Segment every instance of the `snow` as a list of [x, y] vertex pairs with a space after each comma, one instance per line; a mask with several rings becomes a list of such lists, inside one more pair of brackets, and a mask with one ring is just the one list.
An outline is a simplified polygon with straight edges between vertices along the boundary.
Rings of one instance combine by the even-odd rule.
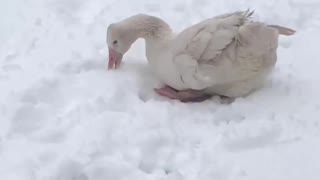
[[[320, 39], [320, 0], [249, 1], [243, 0], [175, 0], [167, 1], [127, 0], [50, 0], [44, 1], [22, 0], [0, 1], [0, 179], [5, 180], [178, 180], [299, 180], [303, 179], [318, 180], [320, 176], [320, 97], [319, 72], [320, 62], [317, 57]], [[246, 98], [240, 98], [230, 105], [220, 104], [218, 98], [201, 103], [187, 104], [167, 100], [154, 94], [153, 89], [158, 82], [149, 69], [144, 56], [144, 44], [140, 39], [125, 56], [123, 65], [119, 71], [106, 71], [107, 52], [105, 40], [106, 29], [109, 24], [137, 13], [146, 13], [164, 18], [177, 31], [206, 18], [235, 10], [244, 10], [250, 7], [256, 11], [256, 19], [272, 24], [277, 24], [294, 28], [299, 32], [294, 37], [281, 37], [279, 46], [277, 67], [264, 88]]]

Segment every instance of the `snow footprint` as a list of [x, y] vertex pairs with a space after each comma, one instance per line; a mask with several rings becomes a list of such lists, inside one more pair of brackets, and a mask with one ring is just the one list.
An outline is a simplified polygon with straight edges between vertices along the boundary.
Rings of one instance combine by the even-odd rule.
[[84, 172], [83, 166], [79, 163], [75, 161], [71, 160], [66, 160], [60, 164], [54, 174], [50, 180], [90, 180]]
[[39, 82], [30, 88], [25, 91], [21, 93], [20, 100], [19, 105], [16, 110], [12, 116], [11, 123], [11, 131], [8, 135], [12, 135], [17, 133], [22, 134], [28, 134], [32, 133], [41, 129], [46, 125], [48, 121], [55, 117], [55, 115], [61, 107], [63, 101], [63, 96], [61, 96], [62, 88], [59, 80], [54, 79], [52, 80], [44, 80]]
[[246, 124], [235, 127], [231, 133], [227, 134], [224, 138], [224, 147], [230, 151], [238, 151], [258, 148], [267, 146], [271, 144], [276, 143], [277, 139], [281, 136], [282, 130], [280, 126], [271, 124], [260, 123], [255, 125]]

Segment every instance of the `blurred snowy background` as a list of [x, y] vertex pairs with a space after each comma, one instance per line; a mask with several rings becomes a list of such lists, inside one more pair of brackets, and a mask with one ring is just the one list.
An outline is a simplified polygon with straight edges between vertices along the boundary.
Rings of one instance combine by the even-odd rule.
[[[318, 180], [320, 176], [320, 70], [319, 50], [320, 34], [320, 0], [258, 0], [254, 1], [240, 0], [181, 0], [159, 1], [137, 0], [1, 0], [0, 5], [0, 180], [7, 180], [261, 180]], [[216, 99], [202, 103], [186, 104], [167, 100], [153, 94], [152, 89], [156, 81], [149, 70], [144, 55], [144, 44], [140, 39], [125, 57], [123, 67], [118, 71], [106, 71], [107, 52], [105, 42], [106, 29], [109, 24], [137, 13], [146, 13], [161, 17], [178, 31], [202, 20], [219, 14], [248, 8], [255, 10], [255, 19], [296, 29], [298, 33], [292, 37], [281, 37], [278, 52], [278, 63], [274, 73], [263, 89], [246, 98], [239, 99], [230, 105], [220, 105]]]

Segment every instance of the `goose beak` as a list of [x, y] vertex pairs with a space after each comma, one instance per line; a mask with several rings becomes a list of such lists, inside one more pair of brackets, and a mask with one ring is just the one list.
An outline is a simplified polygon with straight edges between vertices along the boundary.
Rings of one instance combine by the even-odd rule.
[[109, 47], [108, 49], [109, 53], [108, 69], [110, 70], [111, 69], [118, 69], [120, 66], [122, 59], [123, 55], [120, 53], [116, 51]]

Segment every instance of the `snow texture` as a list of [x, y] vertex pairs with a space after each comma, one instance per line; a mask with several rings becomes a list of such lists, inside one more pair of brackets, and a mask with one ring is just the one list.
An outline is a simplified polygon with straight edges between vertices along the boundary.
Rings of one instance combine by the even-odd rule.
[[[26, 0], [1, 0], [0, 8], [0, 180], [304, 180], [320, 180], [320, 88], [319, 75], [320, 61], [318, 57], [320, 37], [320, 0], [258, 0], [254, 1], [238, 0], [175, 0], [166, 1], [128, 0], [48, 0], [44, 1]], [[200, 103], [186, 104], [165, 99], [154, 94], [153, 89], [159, 83], [149, 70], [144, 54], [144, 42], [139, 40], [124, 58], [124, 64], [119, 71], [107, 71], [107, 50], [105, 40], [107, 25], [137, 13], [146, 13], [164, 18], [177, 32], [202, 20], [219, 14], [248, 8], [255, 10], [257, 19], [268, 23], [291, 27], [298, 31], [294, 37], [281, 37], [278, 52], [278, 61], [275, 71], [263, 88], [248, 97], [238, 99], [231, 105], [220, 104], [218, 98]]]

